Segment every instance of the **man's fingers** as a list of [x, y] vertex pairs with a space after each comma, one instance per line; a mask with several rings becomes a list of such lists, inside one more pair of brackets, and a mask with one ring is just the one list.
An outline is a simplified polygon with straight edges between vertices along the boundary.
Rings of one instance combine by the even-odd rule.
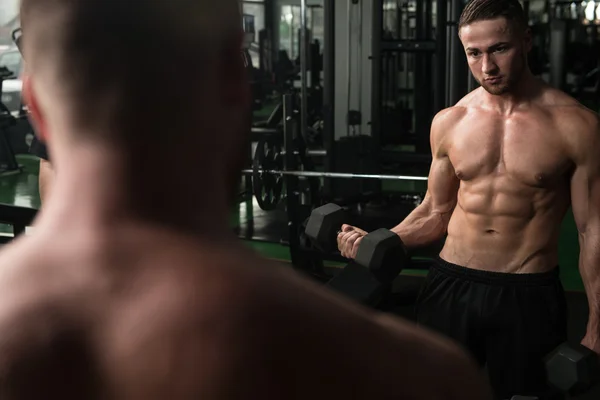
[[337, 240], [338, 249], [342, 254], [343, 257], [344, 255], [344, 251], [346, 246], [346, 242], [349, 236], [353, 233], [352, 231], [348, 232], [341, 231], [338, 233]]
[[349, 231], [351, 232], [340, 233], [341, 237], [340, 239], [342, 246], [345, 246], [352, 236], [356, 235], [357, 233], [354, 231]]
[[343, 226], [342, 224], [341, 231], [344, 232], [348, 232], [358, 229], [350, 225], [346, 224], [344, 224]]
[[354, 244], [360, 237], [361, 239], [361, 234], [358, 232], [353, 232], [348, 234], [348, 236], [344, 241], [344, 249], [345, 257], [348, 258], [352, 258], [352, 256], [353, 252], [352, 252]]
[[369, 233], [359, 228], [355, 228], [356, 231], [360, 233], [364, 236], [368, 234]]
[[356, 227], [350, 225], [344, 224], [341, 229], [338, 233], [337, 237], [337, 241], [338, 249], [343, 257], [353, 259], [355, 256], [358, 248], [356, 242], [362, 239], [362, 237], [368, 233]]
[[358, 249], [363, 238], [363, 236], [362, 236], [355, 240], [353, 245], [352, 250], [351, 258], [354, 259], [355, 259], [358, 251]]

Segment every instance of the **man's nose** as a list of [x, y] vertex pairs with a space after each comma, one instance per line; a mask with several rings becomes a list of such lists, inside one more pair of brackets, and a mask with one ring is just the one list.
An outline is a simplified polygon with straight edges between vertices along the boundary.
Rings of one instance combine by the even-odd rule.
[[482, 68], [482, 72], [486, 75], [492, 75], [498, 72], [498, 66], [497, 66], [493, 57], [487, 54], [484, 54], [483, 59]]

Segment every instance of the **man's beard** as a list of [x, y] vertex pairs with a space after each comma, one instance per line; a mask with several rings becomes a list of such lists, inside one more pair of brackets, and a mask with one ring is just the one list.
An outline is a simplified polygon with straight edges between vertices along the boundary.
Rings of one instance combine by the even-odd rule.
[[493, 95], [502, 95], [511, 92], [519, 83], [526, 67], [525, 60], [522, 56], [519, 69], [514, 69], [510, 76], [505, 76], [504, 79], [505, 79], [502, 83], [497, 85], [489, 84], [484, 80], [480, 81], [481, 86], [489, 93]]
[[507, 93], [511, 91], [512, 86], [509, 82], [505, 82], [499, 85], [487, 84], [484, 80], [481, 84], [481, 85], [484, 89], [485, 90], [492, 95], [502, 95]]

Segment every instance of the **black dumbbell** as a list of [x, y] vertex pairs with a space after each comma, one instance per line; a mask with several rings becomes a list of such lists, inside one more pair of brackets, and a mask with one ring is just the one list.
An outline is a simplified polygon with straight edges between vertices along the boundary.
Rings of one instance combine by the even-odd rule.
[[[382, 275], [381, 279], [387, 280], [385, 269], [396, 269], [405, 262], [406, 251], [399, 236], [387, 229], [379, 229], [363, 237], [356, 256], [355, 262], [371, 270], [377, 275]], [[313, 210], [306, 225], [305, 234], [316, 246], [323, 251], [331, 253], [338, 249], [337, 236], [343, 224], [348, 222], [349, 216], [340, 206], [330, 203]], [[398, 272], [391, 275], [396, 275], [401, 271], [401, 267]]]
[[[547, 373], [547, 378], [549, 383], [561, 392], [574, 396], [580, 395], [591, 389], [594, 385], [600, 381], [600, 361], [596, 353], [581, 344], [573, 345], [564, 343], [547, 356], [545, 364]], [[510, 400], [538, 400], [538, 397], [520, 396], [513, 396]]]
[[[548, 382], [561, 392], [574, 396], [580, 395], [591, 389], [594, 385], [600, 381], [600, 361], [596, 353], [581, 344], [573, 345], [564, 343], [547, 356], [545, 364], [547, 373]], [[538, 397], [520, 396], [513, 396], [510, 400], [538, 400]]]
[[399, 236], [388, 229], [382, 229], [371, 232], [364, 236], [360, 244], [354, 261], [358, 264], [367, 268], [377, 279], [383, 283], [391, 283], [401, 272], [405, 267], [409, 260], [408, 252]]
[[327, 253], [334, 253], [337, 249], [337, 233], [343, 224], [348, 222], [349, 217], [343, 209], [337, 205], [330, 203], [313, 210], [307, 223], [305, 231], [306, 236], [312, 241], [314, 246]]
[[589, 390], [600, 381], [600, 361], [596, 353], [588, 348], [580, 344], [573, 345], [564, 343], [551, 353], [546, 359], [546, 369], [549, 383], [562, 392], [572, 395], [579, 395], [584, 393]]
[[[380, 229], [366, 235], [361, 242], [355, 260], [351, 262], [335, 277], [327, 285], [364, 304], [375, 305], [380, 301], [386, 290], [400, 273], [409, 259], [407, 252], [399, 236], [387, 229]], [[347, 222], [348, 217], [342, 208], [334, 204], [328, 204], [313, 210], [307, 225], [306, 234], [322, 251], [331, 252], [337, 250], [337, 234], [343, 223]]]

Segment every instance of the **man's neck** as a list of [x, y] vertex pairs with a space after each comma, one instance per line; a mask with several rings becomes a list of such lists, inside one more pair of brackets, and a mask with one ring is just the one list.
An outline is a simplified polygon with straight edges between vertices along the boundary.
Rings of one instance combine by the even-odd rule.
[[542, 82], [537, 78], [528, 70], [527, 70], [515, 86], [514, 89], [507, 93], [500, 95], [493, 95], [482, 89], [485, 103], [490, 107], [504, 115], [510, 115], [515, 111], [531, 103], [538, 95], [542, 86]]
[[135, 166], [135, 161], [109, 150], [91, 146], [79, 146], [64, 150], [60, 149], [53, 153], [53, 162], [56, 175], [48, 200], [43, 206], [37, 225], [40, 230], [44, 227], [62, 230], [72, 228], [77, 229], [106, 231], [123, 224], [137, 223], [141, 225], [156, 226], [199, 235], [210, 234], [216, 238], [231, 234], [228, 224], [229, 207], [224, 180], [215, 168], [205, 165], [198, 159], [197, 168], [189, 169], [193, 163], [161, 157], [159, 153], [154, 160], [146, 159], [144, 163]]

